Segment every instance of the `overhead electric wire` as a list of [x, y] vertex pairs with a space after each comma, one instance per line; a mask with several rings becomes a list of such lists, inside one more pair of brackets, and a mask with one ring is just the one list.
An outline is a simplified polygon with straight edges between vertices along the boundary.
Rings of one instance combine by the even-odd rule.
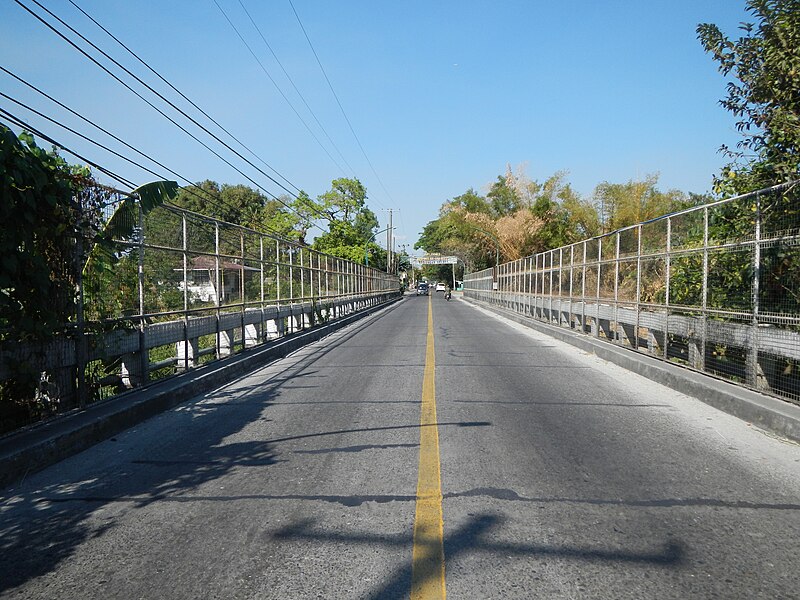
[[[0, 113], [11, 122], [21, 128], [34, 134], [69, 153], [105, 174], [133, 190], [137, 188], [136, 184], [118, 175], [106, 168], [76, 152], [10, 112], [0, 107]], [[166, 179], [162, 174], [155, 172], [108, 148], [102, 144], [70, 128], [8, 96], [0, 92], [0, 94], [37, 115], [59, 126], [89, 142], [129, 162], [155, 176], [160, 180]], [[183, 180], [187, 181], [191, 187], [182, 186], [181, 189], [186, 193], [206, 202], [210, 199], [212, 205], [223, 205], [232, 210], [238, 212], [241, 218], [242, 209], [227, 202], [220, 197], [216, 198], [207, 191], [183, 177], [178, 176]], [[283, 234], [264, 226], [267, 233], [283, 238]], [[201, 196], [194, 189], [198, 189], [207, 195], [207, 199]], [[164, 203], [182, 210], [183, 208], [169, 203]], [[177, 174], [167, 168], [170, 173]]]
[[315, 114], [291, 77], [267, 40], [259, 27], [241, 0], [237, 0], [264, 43], [299, 97], [320, 128], [327, 139], [353, 175], [355, 177], [355, 171], [345, 158], [343, 154]]
[[[128, 143], [122, 139], [53, 97], [37, 87], [0, 65], [0, 69], [4, 72], [65, 110], [74, 116], [87, 123], [139, 155], [164, 169], [169, 173], [195, 187], [196, 183], [185, 177]], [[162, 174], [156, 173], [140, 165], [133, 163], [148, 172], [155, 175], [161, 179], [166, 179]], [[218, 200], [203, 190], [214, 203]], [[18, 104], [22, 103], [11, 99]], [[129, 162], [134, 162], [124, 157]], [[98, 145], [95, 141], [89, 140]], [[52, 120], [45, 116], [48, 120]], [[230, 205], [227, 206], [234, 208]]]
[[163, 179], [163, 177], [154, 171], [139, 163], [94, 140], [64, 124], [48, 116], [20, 101], [0, 91], [0, 96], [12, 102], [38, 116], [58, 126], [88, 142], [93, 144], [110, 153], [155, 176]]
[[[297, 20], [314, 55], [326, 81], [341, 111], [343, 116], [363, 155], [384, 192], [392, 203], [394, 203], [392, 198], [374, 167], [362, 145], [335, 91], [329, 78], [301, 20], [291, 0], [288, 0]], [[382, 203], [377, 203], [383, 207]]]
[[[182, 110], [97, 46], [63, 20], [41, 4], [38, 0], [30, 0], [88, 44], [144, 87], [186, 118], [226, 148], [292, 196], [296, 197], [296, 195], [269, 175], [261, 170]], [[138, 97], [203, 146], [255, 184], [259, 185], [203, 142], [149, 101], [76, 44], [39, 15], [34, 12], [19, 0], [14, 1], [81, 53], [93, 62]], [[266, 194], [275, 195], [259, 186]]]
[[231, 27], [259, 65], [265, 74], [279, 93], [287, 103], [298, 118], [303, 124], [318, 144], [341, 172], [345, 172], [341, 166], [324, 146], [310, 127], [303, 118], [266, 69], [261, 61], [241, 34], [222, 7], [218, 4], [217, 0], [212, 0], [223, 15]]
[[157, 77], [218, 127], [263, 164], [296, 190], [300, 193], [300, 189], [260, 157], [216, 120], [212, 117], [165, 78], [132, 50], [89, 14], [72, 0], [68, 0], [71, 4], [130, 54]]
[[[82, 115], [6, 69], [0, 65], [0, 69], [58, 105], [73, 115], [84, 121], [136, 153], [164, 169], [170, 174], [187, 183], [191, 187], [181, 186], [185, 192], [199, 199], [216, 206], [223, 205], [232, 210], [241, 213], [241, 208], [228, 203], [220, 197], [216, 197], [196, 183], [163, 164]], [[87, 136], [65, 125], [12, 97], [0, 91], [0, 95], [46, 120], [95, 145], [162, 180], [167, 179], [163, 174], [155, 171], [123, 155]], [[193, 189], [198, 189], [208, 197], [201, 196]]]
[[[244, 172], [222, 156], [130, 86], [44, 19], [33, 11], [19, 0], [15, 0], [15, 2], [96, 65], [168, 120], [253, 184], [259, 189], [283, 205], [288, 210], [303, 218], [297, 211], [273, 193], [267, 190]], [[61, 19], [39, 3], [38, 0], [31, 0], [36, 4], [100, 53], [173, 108], [249, 165], [294, 197], [299, 197], [282, 185], [192, 118], [119, 63]], [[315, 223], [311, 224], [327, 234], [327, 231]]]
[[8, 120], [19, 127], [36, 135], [52, 144], [54, 146], [72, 155], [111, 178], [128, 187], [132, 190], [137, 187], [134, 183], [101, 166], [59, 142], [8, 111], [0, 107], [0, 114]]

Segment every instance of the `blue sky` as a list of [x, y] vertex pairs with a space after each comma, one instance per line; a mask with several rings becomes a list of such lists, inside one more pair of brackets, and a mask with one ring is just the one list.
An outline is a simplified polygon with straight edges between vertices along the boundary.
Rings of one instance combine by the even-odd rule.
[[[74, 1], [296, 186], [315, 196], [327, 191], [333, 178], [356, 175], [368, 186], [369, 204], [385, 226], [387, 208], [400, 209], [395, 218], [397, 244], [413, 245], [425, 224], [438, 216], [440, 204], [472, 187], [483, 193], [509, 163], [540, 182], [557, 171], [568, 171], [567, 181], [587, 198], [601, 181], [622, 182], [659, 172], [661, 189], [708, 192], [712, 177], [726, 161], [717, 151], [721, 144], [736, 144], [735, 119], [718, 105], [726, 83], [695, 37], [698, 22], [713, 22], [735, 37], [739, 22], [747, 20], [743, 0], [474, 1], [404, 2], [292, 0], [297, 11], [372, 167], [364, 156], [323, 77], [288, 1], [217, 0], [319, 141], [313, 137], [273, 85], [212, 0]], [[13, 0], [0, 4], [0, 64], [191, 180], [213, 179], [221, 183], [251, 183], [154, 111], [34, 19]], [[155, 178], [86, 143], [0, 97], [0, 106], [128, 179], [142, 184]], [[155, 87], [156, 80], [65, 0], [39, 1]], [[113, 147], [119, 146], [0, 72], [1, 91]], [[334, 149], [284, 75], [243, 10], [243, 3], [338, 150]], [[283, 191], [211, 139], [208, 143], [272, 193]], [[176, 97], [159, 83], [157, 89], [172, 99]], [[31, 0], [19, 0], [40, 12]]]

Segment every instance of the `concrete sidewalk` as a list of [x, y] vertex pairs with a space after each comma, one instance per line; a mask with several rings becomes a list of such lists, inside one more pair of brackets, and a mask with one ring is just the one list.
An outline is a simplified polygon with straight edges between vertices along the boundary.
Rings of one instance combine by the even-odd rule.
[[800, 443], [800, 406], [778, 398], [770, 396], [685, 368], [566, 329], [538, 321], [521, 314], [464, 297], [463, 300], [483, 309], [567, 343], [680, 392], [698, 399], [705, 403], [748, 422], [759, 428], [796, 443]]
[[154, 383], [146, 387], [129, 391], [108, 400], [93, 404], [81, 411], [75, 411], [9, 435], [0, 440], [0, 488], [7, 486], [31, 473], [58, 462], [172, 407], [200, 394], [210, 391], [326, 336], [360, 319], [394, 305], [399, 298], [388, 303], [373, 307], [303, 332], [297, 333], [192, 370]]

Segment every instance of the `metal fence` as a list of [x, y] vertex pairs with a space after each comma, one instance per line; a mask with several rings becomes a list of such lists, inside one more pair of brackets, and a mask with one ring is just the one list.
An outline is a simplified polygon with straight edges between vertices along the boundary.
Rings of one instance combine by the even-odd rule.
[[746, 386], [799, 402], [800, 394], [800, 180], [756, 192], [684, 210], [597, 237], [466, 275], [464, 285], [466, 296], [583, 333]]
[[30, 421], [63, 412], [240, 351], [389, 300], [399, 295], [399, 278], [384, 272], [319, 252], [268, 233], [238, 226], [165, 204], [145, 215], [137, 198], [131, 198], [122, 212], [124, 195], [110, 195], [103, 221], [115, 220], [115, 230], [129, 233], [113, 237], [112, 251], [95, 262], [85, 240], [76, 240], [77, 261], [89, 265], [78, 278], [76, 311], [65, 324], [64, 333], [43, 343], [21, 343], [7, 330], [0, 340], [0, 385], [9, 380], [21, 366], [41, 373], [41, 382], [31, 401]]

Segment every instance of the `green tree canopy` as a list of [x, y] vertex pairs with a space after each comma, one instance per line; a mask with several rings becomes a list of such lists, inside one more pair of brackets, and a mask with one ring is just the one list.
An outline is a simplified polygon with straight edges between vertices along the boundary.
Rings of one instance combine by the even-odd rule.
[[727, 85], [727, 96], [719, 102], [738, 119], [736, 128], [744, 135], [735, 152], [723, 145], [723, 149], [733, 161], [725, 168], [715, 187], [719, 193], [728, 194], [757, 189], [796, 178], [800, 169], [800, 0], [747, 0], [746, 9], [754, 18], [755, 22], [742, 24], [743, 37], [732, 42], [716, 25], [705, 23], [697, 27], [698, 36], [705, 50], [713, 56], [724, 76], [731, 76]]
[[0, 126], [0, 171], [3, 183], [0, 189], [0, 222], [3, 228], [0, 240], [0, 331], [11, 327], [17, 338], [46, 336], [61, 328], [74, 317], [76, 280], [84, 264], [75, 251], [78, 238], [86, 239], [87, 246], [97, 231], [99, 210], [92, 203], [93, 198], [87, 195], [85, 208], [77, 197], [80, 191], [93, 183], [87, 169], [68, 165], [57, 153], [47, 151], [37, 146], [32, 136], [24, 132], [18, 137], [6, 127]]
[[[285, 206], [291, 206], [291, 199], [282, 197], [278, 199], [269, 198], [259, 191], [240, 184], [236, 185], [222, 184], [208, 180], [182, 188], [173, 203], [177, 206], [217, 219], [251, 228], [260, 231], [268, 232], [289, 239], [303, 239], [308, 226], [309, 216], [288, 210]], [[300, 192], [300, 205], [307, 197], [304, 192]]]
[[639, 181], [631, 180], [623, 184], [604, 182], [598, 185], [595, 190], [596, 203], [600, 205], [605, 231], [611, 231], [632, 225], [685, 208], [690, 205], [689, 196], [677, 190], [661, 191], [657, 188], [658, 175], [650, 175]]
[[494, 217], [501, 217], [516, 212], [521, 206], [520, 198], [517, 192], [510, 182], [508, 177], [500, 175], [492, 185], [487, 195]]
[[332, 181], [331, 189], [319, 196], [315, 202], [307, 198], [303, 204], [303, 208], [308, 214], [312, 214], [327, 227], [327, 231], [314, 239], [312, 247], [316, 250], [357, 262], [364, 262], [365, 254], [369, 253], [369, 265], [380, 268], [385, 266], [385, 257], [382, 250], [372, 239], [379, 225], [378, 217], [366, 206], [367, 190], [358, 179], [340, 178]]

